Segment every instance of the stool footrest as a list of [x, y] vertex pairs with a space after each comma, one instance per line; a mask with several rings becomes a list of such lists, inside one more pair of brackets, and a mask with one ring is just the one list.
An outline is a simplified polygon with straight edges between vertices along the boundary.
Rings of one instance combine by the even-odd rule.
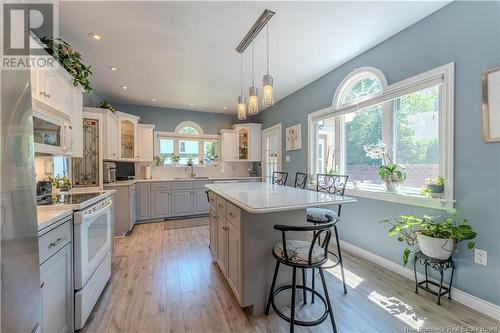
[[[322, 302], [324, 306], [325, 310], [323, 314], [318, 319], [309, 321], [303, 321], [294, 319], [294, 324], [301, 326], [315, 326], [320, 324], [325, 321], [328, 316], [328, 307], [325, 299], [320, 293], [313, 289], [309, 287], [302, 285], [296, 285], [296, 289], [306, 290], [316, 295]], [[285, 285], [276, 289], [273, 293], [273, 297], [271, 303], [273, 310], [284, 320], [291, 323], [291, 318], [282, 313], [276, 306], [274, 300], [275, 296], [281, 292], [293, 288], [293, 285]]]

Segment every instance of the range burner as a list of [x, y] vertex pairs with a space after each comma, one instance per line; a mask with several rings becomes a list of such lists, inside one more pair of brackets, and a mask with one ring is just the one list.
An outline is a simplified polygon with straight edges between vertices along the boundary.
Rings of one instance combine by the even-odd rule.
[[51, 195], [47, 195], [37, 200], [37, 205], [41, 206], [52, 205], [64, 205], [79, 204], [96, 197], [102, 193], [71, 193], [73, 194], [61, 193], [63, 194]]

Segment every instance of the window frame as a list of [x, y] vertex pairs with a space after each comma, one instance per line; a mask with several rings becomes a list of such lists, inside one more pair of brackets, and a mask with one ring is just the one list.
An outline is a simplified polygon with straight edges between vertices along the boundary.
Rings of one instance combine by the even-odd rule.
[[[203, 131], [200, 125], [192, 121], [183, 121], [177, 125], [174, 132], [154, 131], [154, 152], [155, 156], [160, 155], [160, 140], [162, 139], [173, 140], [173, 154], [180, 154], [180, 140], [187, 140], [198, 141], [198, 163], [193, 166], [198, 167], [214, 167], [218, 165], [218, 161], [214, 161], [214, 163], [209, 165], [203, 164], [199, 164], [199, 161], [203, 159], [204, 155], [204, 143], [209, 141], [216, 143], [216, 154], [219, 155], [219, 135], [211, 135], [203, 134]], [[180, 130], [187, 126], [195, 128], [199, 134], [179, 134]], [[173, 168], [177, 166], [173, 164], [160, 166], [167, 168]], [[179, 166], [185, 166], [185, 164], [179, 164]]]
[[[389, 193], [384, 191], [382, 186], [370, 186], [369, 188], [355, 189], [351, 185], [347, 187], [346, 194], [388, 201], [441, 209], [453, 208], [454, 202], [454, 177], [453, 173], [454, 153], [454, 63], [452, 62], [393, 84], [388, 86], [384, 75], [381, 71], [372, 67], [365, 67], [357, 69], [348, 75], [337, 87], [331, 106], [312, 113], [308, 114], [308, 173], [313, 176], [316, 162], [315, 122], [328, 118], [336, 117], [335, 124], [336, 168], [342, 174], [345, 170], [345, 154], [344, 150], [345, 130], [343, 115], [372, 106], [384, 105], [382, 113], [382, 140], [388, 144], [390, 156], [394, 158], [394, 111], [391, 103], [386, 102], [408, 94], [439, 84], [439, 122], [438, 129], [439, 151], [439, 174], [445, 178], [445, 197], [441, 199], [426, 198], [414, 189], [404, 188], [402, 193]], [[382, 92], [349, 104], [341, 105], [340, 102], [349, 87], [363, 75], [373, 75], [379, 78], [384, 88]], [[311, 181], [315, 181], [312, 176]]]

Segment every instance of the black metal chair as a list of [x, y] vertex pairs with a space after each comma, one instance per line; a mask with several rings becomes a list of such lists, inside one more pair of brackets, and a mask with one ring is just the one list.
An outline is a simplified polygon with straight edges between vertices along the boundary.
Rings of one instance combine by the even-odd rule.
[[[336, 259], [334, 265], [330, 267], [337, 267], [340, 263], [344, 294], [347, 294], [342, 256], [340, 247], [337, 227], [337, 223], [340, 219], [341, 205], [338, 205], [337, 211], [323, 208], [309, 208], [306, 210], [307, 222], [319, 225], [333, 222], [333, 228], [334, 230], [338, 254], [328, 251]], [[324, 192], [342, 196], [344, 195], [348, 177], [347, 175], [337, 175], [317, 174], [317, 183], [316, 188], [318, 192]], [[312, 289], [314, 289], [315, 280], [314, 277], [314, 270], [313, 268], [312, 285]], [[314, 302], [314, 292], [312, 298], [312, 302]]]
[[272, 180], [272, 184], [276, 184], [285, 186], [288, 176], [288, 172], [284, 172], [274, 171], [273, 174]]
[[307, 182], [308, 175], [306, 173], [298, 172], [297, 172], [295, 176], [294, 187], [297, 188], [305, 189]]
[[[309, 226], [297, 226], [275, 225], [274, 229], [282, 232], [282, 241], [277, 243], [273, 248], [272, 253], [276, 260], [276, 264], [265, 312], [269, 316], [271, 305], [278, 316], [290, 323], [290, 332], [294, 333], [294, 325], [305, 326], [314, 326], [322, 323], [329, 315], [334, 332], [337, 332], [332, 308], [322, 266], [328, 259], [328, 247], [331, 237], [331, 229], [336, 222], [331, 222], [319, 225]], [[325, 307], [325, 311], [320, 318], [311, 321], [295, 320], [295, 296], [297, 288], [303, 290], [304, 304], [306, 304], [306, 291], [310, 292], [318, 297], [323, 303]], [[306, 286], [305, 269], [319, 269], [324, 292], [324, 297], [318, 292], [313, 289]], [[274, 299], [281, 292], [292, 288], [291, 301], [291, 307], [290, 318], [280, 311], [275, 304]], [[279, 270], [280, 264], [292, 267], [293, 271], [292, 280], [292, 284], [282, 286], [274, 290]], [[286, 236], [286, 232], [314, 232], [313, 239], [308, 241], [300, 240], [288, 240]], [[302, 273], [303, 285], [297, 285], [296, 277], [297, 269], [302, 269]], [[320, 236], [324, 236], [322, 241], [320, 241]]]

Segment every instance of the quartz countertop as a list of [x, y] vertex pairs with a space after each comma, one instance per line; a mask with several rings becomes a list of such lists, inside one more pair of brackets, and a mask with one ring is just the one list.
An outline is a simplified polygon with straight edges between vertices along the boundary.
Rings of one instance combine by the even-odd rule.
[[261, 177], [240, 176], [242, 177], [219, 177], [197, 178], [164, 178], [142, 179], [135, 179], [120, 181], [115, 181], [114, 183], [110, 183], [104, 184], [104, 187], [109, 188], [120, 186], [128, 186], [132, 185], [136, 183], [149, 182], [174, 182], [197, 181], [219, 181], [242, 180], [252, 180], [257, 179], [259, 180], [263, 178]]
[[265, 183], [241, 183], [236, 186], [233, 184], [210, 184], [204, 185], [210, 190], [244, 210], [250, 213], [266, 213], [291, 210], [303, 209], [328, 205], [336, 205], [356, 202], [357, 201], [353, 198], [291, 187]]
[[42, 206], [37, 206], [37, 216], [38, 230], [40, 231], [48, 227], [54, 223], [73, 214], [73, 209], [63, 206], [58, 208], [54, 208], [48, 209]]

